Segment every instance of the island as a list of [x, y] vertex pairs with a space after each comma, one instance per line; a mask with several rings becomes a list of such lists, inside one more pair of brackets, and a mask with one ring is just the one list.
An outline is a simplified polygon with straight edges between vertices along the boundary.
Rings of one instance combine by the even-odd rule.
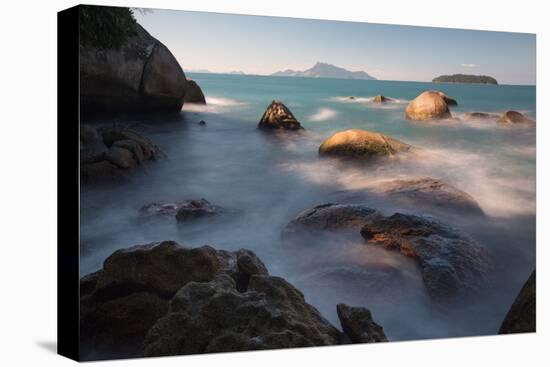
[[377, 79], [363, 71], [350, 71], [340, 67], [330, 64], [321, 62], [317, 62], [314, 66], [304, 71], [300, 71], [289, 69], [271, 74], [271, 76], [300, 77], [330, 78], [347, 79], [374, 80]]
[[432, 80], [433, 83], [457, 83], [478, 84], [490, 84], [499, 85], [496, 79], [492, 77], [483, 75], [456, 74], [451, 75], [442, 75], [437, 77]]

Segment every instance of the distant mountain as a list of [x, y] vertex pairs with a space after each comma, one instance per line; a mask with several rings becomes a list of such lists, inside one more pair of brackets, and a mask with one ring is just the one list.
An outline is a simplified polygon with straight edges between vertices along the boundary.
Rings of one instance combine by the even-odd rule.
[[272, 76], [301, 77], [329, 78], [350, 79], [374, 80], [377, 79], [363, 71], [350, 71], [327, 63], [317, 62], [314, 66], [309, 69], [302, 71], [298, 71], [290, 69], [273, 73]]
[[499, 84], [495, 78], [489, 76], [479, 75], [455, 74], [453, 75], [444, 75], [434, 78], [431, 82], [438, 83], [458, 83], [479, 84]]

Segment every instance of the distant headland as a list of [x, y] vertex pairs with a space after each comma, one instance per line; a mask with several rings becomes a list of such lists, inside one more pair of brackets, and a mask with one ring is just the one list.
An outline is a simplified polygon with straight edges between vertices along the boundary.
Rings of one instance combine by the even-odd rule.
[[432, 82], [437, 83], [457, 83], [478, 84], [492, 84], [497, 85], [498, 83], [496, 79], [492, 77], [483, 75], [456, 74], [451, 75], [442, 75], [437, 77], [432, 80]]
[[317, 62], [314, 66], [304, 71], [300, 71], [289, 69], [271, 74], [273, 76], [300, 77], [330, 78], [349, 79], [376, 80], [377, 79], [363, 71], [350, 71], [340, 67], [327, 63]]

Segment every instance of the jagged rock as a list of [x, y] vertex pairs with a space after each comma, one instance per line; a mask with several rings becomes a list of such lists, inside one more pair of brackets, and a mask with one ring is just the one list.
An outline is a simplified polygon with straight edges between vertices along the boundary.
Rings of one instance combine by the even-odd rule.
[[369, 310], [363, 307], [351, 307], [345, 304], [337, 304], [337, 313], [344, 333], [348, 336], [352, 343], [363, 343], [384, 342], [388, 342], [382, 327], [373, 321], [371, 313]]
[[219, 214], [222, 212], [222, 208], [212, 204], [207, 200], [203, 198], [200, 199], [186, 200], [174, 202], [159, 202], [151, 203], [140, 208], [140, 214], [143, 216], [171, 216], [176, 217], [177, 220], [182, 222], [210, 215]]
[[374, 97], [373, 102], [378, 103], [382, 103], [389, 102], [393, 101], [393, 99], [386, 97], [382, 95], [378, 95]]
[[206, 100], [204, 95], [201, 89], [197, 83], [193, 80], [189, 79], [187, 79], [187, 88], [184, 100], [185, 103], [206, 104]]
[[80, 67], [80, 104], [82, 113], [101, 113], [117, 111], [132, 112], [152, 111], [157, 112], [177, 112], [181, 110], [187, 87], [187, 83], [184, 73], [176, 59], [164, 45], [153, 37], [138, 24], [136, 34], [128, 38], [120, 48], [98, 48], [87, 45], [80, 45], [79, 51]]
[[302, 130], [303, 128], [299, 122], [296, 119], [292, 113], [282, 102], [274, 100], [267, 108], [262, 117], [258, 125], [258, 129], [273, 130]]
[[391, 250], [396, 250], [406, 256], [412, 257], [418, 262], [424, 282], [431, 296], [440, 300], [447, 300], [465, 292], [478, 289], [483, 282], [487, 271], [491, 266], [491, 262], [483, 249], [472, 239], [464, 233], [434, 219], [435, 218], [397, 213], [390, 216], [373, 216], [361, 230], [361, 235], [369, 244], [380, 245]]
[[362, 205], [352, 204], [337, 204], [327, 203], [306, 210], [301, 213], [295, 218], [290, 221], [282, 232], [282, 236], [284, 237], [303, 232], [312, 232], [322, 230], [332, 231], [360, 229], [369, 219], [380, 214], [375, 210]]
[[448, 107], [448, 103], [442, 92], [436, 91], [425, 91], [418, 96], [412, 101], [408, 105], [405, 110], [405, 116], [407, 119], [418, 120], [443, 119], [452, 117]]
[[461, 214], [466, 213], [480, 215], [484, 213], [474, 198], [467, 193], [443, 181], [428, 177], [415, 179], [401, 179], [382, 182], [376, 186], [376, 190], [392, 199], [417, 207], [424, 207], [432, 209], [441, 209], [450, 210], [454, 213]]
[[510, 110], [510, 111], [505, 112], [497, 121], [497, 122], [504, 123], [533, 123], [533, 121], [529, 119], [519, 112]]
[[529, 278], [523, 286], [513, 303], [504, 320], [499, 330], [499, 334], [521, 333], [534, 332], [536, 331], [536, 271], [533, 271]]
[[319, 148], [319, 156], [326, 156], [366, 160], [383, 157], [389, 157], [401, 153], [410, 151], [413, 147], [400, 141], [382, 134], [358, 129], [351, 129], [338, 132], [332, 135], [323, 142]]

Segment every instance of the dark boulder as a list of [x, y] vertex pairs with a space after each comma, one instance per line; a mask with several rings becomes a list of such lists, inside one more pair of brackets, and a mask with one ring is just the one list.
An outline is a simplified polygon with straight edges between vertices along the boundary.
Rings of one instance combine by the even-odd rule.
[[390, 250], [395, 250], [406, 256], [414, 258], [418, 262], [422, 277], [429, 293], [434, 298], [440, 300], [447, 300], [464, 293], [479, 289], [484, 282], [486, 274], [491, 266], [491, 262], [483, 249], [472, 239], [464, 233], [430, 217], [397, 213], [390, 216], [374, 216], [361, 230], [361, 234], [368, 244], [380, 245]]
[[337, 312], [344, 334], [350, 339], [352, 343], [363, 343], [384, 342], [388, 342], [382, 327], [375, 322], [374, 322], [370, 311], [363, 307], [351, 307], [345, 304], [337, 304]]
[[258, 125], [258, 129], [269, 130], [289, 130], [293, 131], [302, 130], [303, 128], [299, 122], [296, 119], [292, 113], [282, 102], [274, 100], [267, 108], [262, 117]]
[[323, 142], [319, 148], [318, 153], [320, 157], [332, 157], [366, 161], [376, 158], [389, 157], [412, 150], [411, 146], [398, 140], [382, 134], [359, 129], [351, 129], [338, 132], [332, 135]]
[[536, 273], [534, 270], [523, 286], [513, 303], [504, 320], [499, 330], [499, 334], [523, 333], [534, 332], [536, 331]]
[[197, 83], [193, 80], [189, 79], [187, 79], [187, 88], [184, 100], [185, 103], [206, 104], [206, 100], [204, 95], [201, 89]]
[[200, 199], [187, 200], [172, 202], [168, 202], [164, 201], [151, 203], [140, 208], [140, 214], [143, 216], [166, 216], [175, 217], [179, 222], [184, 222], [203, 217], [222, 213], [222, 208], [212, 204], [207, 200], [202, 198]]

